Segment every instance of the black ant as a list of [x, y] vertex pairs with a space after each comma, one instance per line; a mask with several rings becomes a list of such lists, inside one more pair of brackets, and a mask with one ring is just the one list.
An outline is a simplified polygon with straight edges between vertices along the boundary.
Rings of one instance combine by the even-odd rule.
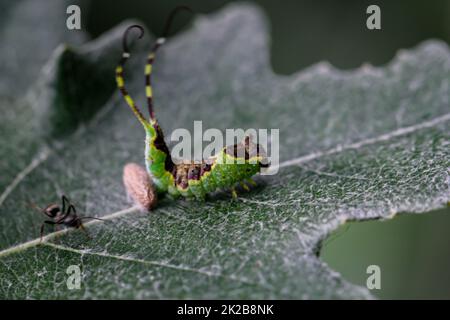
[[44, 232], [44, 228], [46, 224], [50, 225], [54, 225], [56, 228], [60, 225], [64, 225], [66, 227], [71, 227], [76, 229], [80, 229], [85, 232], [88, 237], [89, 236], [82, 222], [83, 219], [93, 219], [103, 221], [105, 220], [88, 216], [80, 217], [77, 215], [76, 210], [74, 205], [70, 203], [69, 199], [64, 195], [62, 195], [62, 208], [57, 204], [51, 204], [46, 207], [42, 209], [34, 205], [31, 205], [52, 220], [45, 220], [42, 224], [40, 228], [40, 240], [42, 241], [43, 236]]

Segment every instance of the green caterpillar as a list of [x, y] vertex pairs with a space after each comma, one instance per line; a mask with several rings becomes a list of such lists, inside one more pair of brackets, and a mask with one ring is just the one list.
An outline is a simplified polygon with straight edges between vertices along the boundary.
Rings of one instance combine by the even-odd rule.
[[[260, 171], [261, 167], [267, 167], [265, 151], [262, 146], [253, 142], [248, 135], [239, 143], [225, 147], [217, 154], [200, 162], [183, 162], [179, 164], [174, 164], [169, 150], [165, 142], [163, 133], [154, 114], [153, 105], [153, 98], [151, 82], [151, 76], [156, 52], [165, 41], [165, 37], [157, 39], [148, 57], [145, 68], [146, 94], [149, 113], [149, 119], [145, 118], [126, 90], [123, 75], [124, 66], [130, 55], [127, 45], [127, 35], [131, 29], [136, 28], [140, 30], [140, 39], [143, 35], [144, 31], [140, 25], [131, 25], [125, 32], [123, 38], [123, 55], [116, 69], [116, 77], [117, 85], [125, 100], [145, 130], [146, 135], [145, 148], [145, 158], [146, 170], [152, 180], [158, 194], [167, 193], [174, 197], [181, 196], [203, 200], [207, 194], [220, 189], [231, 189], [233, 197], [237, 196], [235, 187], [238, 183], [248, 191], [248, 187], [244, 181], [255, 184], [250, 178]], [[143, 194], [147, 194], [151, 186], [147, 183], [136, 187], [142, 190]]]

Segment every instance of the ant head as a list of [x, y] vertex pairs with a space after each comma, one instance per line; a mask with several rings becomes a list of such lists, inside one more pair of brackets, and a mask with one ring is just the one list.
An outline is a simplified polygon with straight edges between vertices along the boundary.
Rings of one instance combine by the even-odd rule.
[[45, 208], [43, 211], [46, 215], [52, 218], [56, 217], [60, 212], [61, 211], [60, 206], [56, 204], [52, 204]]

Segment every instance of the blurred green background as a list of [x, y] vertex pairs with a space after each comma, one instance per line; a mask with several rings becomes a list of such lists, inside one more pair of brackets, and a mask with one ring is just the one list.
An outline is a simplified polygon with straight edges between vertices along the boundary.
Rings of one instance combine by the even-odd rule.
[[[259, 0], [254, 2], [262, 8], [269, 19], [271, 31], [271, 62], [275, 73], [290, 74], [316, 63], [325, 60], [342, 69], [356, 68], [365, 63], [382, 65], [390, 61], [399, 49], [410, 48], [427, 39], [436, 38], [450, 43], [450, 0], [422, 0], [368, 1], [358, 0], [336, 1], [329, 0], [313, 1], [275, 1]], [[389, 221], [379, 221], [348, 223], [335, 232], [324, 244], [321, 256], [332, 268], [342, 273], [345, 278], [356, 284], [365, 285], [367, 277], [366, 270], [368, 265], [375, 264], [381, 266], [381, 290], [372, 290], [373, 294], [381, 298], [450, 298], [450, 208], [432, 214], [399, 216]], [[167, 14], [177, 5], [185, 4], [201, 14], [215, 11], [232, 1], [214, 0], [157, 1], [129, 0], [125, 1], [88, 0], [90, 5], [89, 13], [83, 16], [82, 21], [84, 27], [94, 38], [125, 19], [136, 18], [141, 19], [155, 35], [161, 34]], [[381, 30], [367, 30], [366, 25], [366, 9], [372, 3], [381, 7]], [[178, 16], [172, 33], [185, 29], [192, 18], [187, 14]]]
[[[344, 1], [326, 0], [313, 1], [291, 0], [276, 1], [257, 0], [252, 2], [260, 6], [268, 16], [271, 27], [272, 48], [271, 49], [272, 65], [276, 73], [289, 74], [323, 60], [327, 60], [339, 68], [356, 68], [366, 61], [378, 66], [390, 61], [398, 49], [412, 47], [426, 39], [437, 38], [450, 43], [450, 0], [394, 0], [380, 1], [348, 0]], [[154, 34], [161, 34], [167, 15], [176, 5], [185, 4], [201, 14], [215, 11], [233, 1], [215, 0], [163, 0], [156, 1], [134, 0], [118, 1], [98, 0], [93, 1], [85, 0], [90, 2], [90, 11], [88, 17], [83, 22], [84, 26], [94, 37], [127, 18], [137, 18], [143, 21]], [[381, 7], [382, 30], [367, 30], [366, 25], [366, 9], [372, 3]], [[175, 21], [174, 32], [178, 31], [192, 19], [188, 14], [181, 14]]]
[[381, 270], [381, 290], [373, 289], [371, 294], [384, 299], [450, 299], [450, 209], [445, 209], [426, 214], [410, 215], [399, 215], [390, 220], [346, 223], [330, 236], [324, 243], [321, 254], [322, 260], [341, 273], [345, 278], [353, 283], [365, 286], [369, 276], [366, 272], [368, 265], [378, 265]]

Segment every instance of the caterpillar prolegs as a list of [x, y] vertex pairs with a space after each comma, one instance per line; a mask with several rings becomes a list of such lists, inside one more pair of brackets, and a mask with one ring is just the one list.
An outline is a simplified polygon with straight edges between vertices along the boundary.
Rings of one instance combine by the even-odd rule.
[[233, 196], [236, 197], [235, 186], [239, 184], [248, 189], [246, 182], [254, 184], [250, 177], [260, 172], [261, 167], [267, 167], [265, 151], [262, 146], [253, 142], [251, 137], [247, 136], [239, 143], [222, 148], [219, 153], [200, 162], [188, 161], [174, 163], [169, 150], [165, 142], [163, 132], [155, 116], [153, 106], [153, 92], [151, 82], [151, 76], [157, 51], [165, 43], [165, 36], [176, 11], [186, 7], [178, 7], [170, 14], [164, 36], [156, 40], [148, 56], [145, 68], [145, 87], [149, 116], [147, 120], [125, 88], [125, 82], [123, 76], [124, 66], [130, 55], [127, 43], [128, 34], [133, 28], [140, 31], [139, 39], [144, 35], [144, 29], [138, 25], [133, 25], [127, 28], [123, 37], [123, 52], [122, 57], [116, 69], [116, 79], [117, 85], [126, 102], [144, 128], [146, 134], [145, 147], [145, 160], [146, 170], [151, 180], [144, 176], [144, 171], [135, 165], [126, 167], [124, 171], [124, 182], [128, 192], [135, 200], [148, 210], [152, 207], [152, 203], [146, 199], [146, 195], [152, 195], [156, 202], [155, 191], [148, 188], [155, 188], [158, 194], [167, 193], [174, 197], [183, 196], [187, 198], [204, 199], [207, 194], [220, 189], [231, 189]]

